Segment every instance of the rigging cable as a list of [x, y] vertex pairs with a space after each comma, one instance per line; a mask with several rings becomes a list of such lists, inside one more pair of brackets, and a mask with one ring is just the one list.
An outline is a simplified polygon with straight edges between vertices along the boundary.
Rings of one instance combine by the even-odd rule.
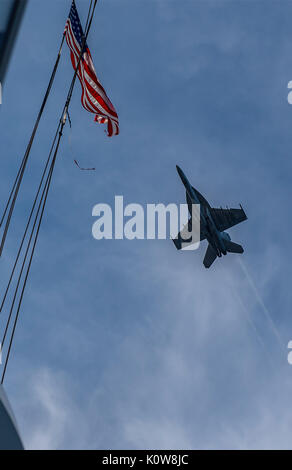
[[[71, 82], [57, 131], [59, 136], [56, 144], [56, 135], [55, 136], [43, 174], [33, 205], [23, 239], [21, 243], [19, 251], [17, 255], [16, 261], [8, 287], [1, 305], [2, 310], [19, 257], [27, 231], [39, 194], [55, 143], [56, 145], [55, 151], [45, 183], [39, 204], [25, 254], [14, 294], [13, 300], [7, 324], [6, 324], [4, 341], [5, 341], [15, 302], [26, 261], [29, 250], [36, 225], [37, 223], [37, 228], [23, 284], [10, 338], [8, 349], [5, 360], [3, 373], [1, 379], [1, 384], [3, 383], [5, 376], [17, 324], [28, 277], [37, 242], [49, 191], [56, 160], [63, 131], [66, 121], [68, 115], [68, 111], [80, 63], [93, 18], [97, 0], [94, 0], [94, 3], [90, 17], [87, 22], [88, 23], [85, 36], [84, 36], [80, 53], [73, 78]], [[90, 8], [91, 9], [92, 2], [91, 1]], [[3, 345], [2, 344], [1, 350], [2, 352]]]
[[57, 57], [49, 82], [46, 92], [35, 123], [32, 133], [23, 158], [12, 188], [2, 216], [0, 222], [0, 228], [4, 222], [8, 209], [9, 210], [0, 246], [0, 257], [2, 254], [7, 234], [13, 213], [14, 208], [27, 163], [35, 136], [44, 110], [53, 84], [59, 63], [61, 55], [63, 45], [65, 37], [65, 33], [63, 33], [62, 39]]

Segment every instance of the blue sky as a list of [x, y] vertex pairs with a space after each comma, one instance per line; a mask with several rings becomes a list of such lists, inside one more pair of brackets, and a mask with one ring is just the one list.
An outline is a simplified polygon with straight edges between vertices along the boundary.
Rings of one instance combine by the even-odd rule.
[[[287, 362], [287, 342], [292, 339], [291, 302], [291, 230], [290, 211], [291, 191], [292, 108], [287, 101], [287, 84], [292, 78], [292, 2], [164, 0], [108, 0], [99, 2], [88, 42], [99, 77], [120, 115], [120, 136], [108, 140], [101, 125], [94, 124], [93, 117], [80, 106], [80, 87], [77, 83], [71, 105], [72, 130], [66, 128], [20, 318], [5, 385], [16, 415], [27, 448], [112, 448], [225, 448], [291, 448], [291, 412], [292, 368]], [[202, 265], [206, 244], [196, 252], [177, 253], [171, 241], [96, 241], [91, 236], [93, 206], [100, 202], [112, 204], [115, 195], [123, 195], [126, 203], [184, 203], [184, 191], [174, 167], [179, 163], [192, 182], [214, 206], [243, 204], [249, 220], [229, 231], [232, 239], [246, 247], [243, 257], [228, 255], [206, 271]], [[6, 78], [0, 116], [1, 179], [0, 196], [3, 206], [19, 162], [22, 158], [56, 55], [71, 1], [45, 2], [30, 0]], [[4, 286], [73, 73], [66, 44], [55, 83], [35, 143], [0, 267]], [[96, 166], [96, 172], [80, 172], [73, 163], [74, 157], [84, 166]], [[76, 5], [84, 23], [89, 2], [79, 0]]]

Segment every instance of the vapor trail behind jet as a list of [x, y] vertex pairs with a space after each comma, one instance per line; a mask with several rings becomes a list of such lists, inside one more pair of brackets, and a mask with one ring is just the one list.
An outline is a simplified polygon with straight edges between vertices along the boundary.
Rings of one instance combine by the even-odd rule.
[[285, 350], [285, 345], [283, 340], [273, 320], [271, 315], [264, 302], [254, 282], [247, 269], [247, 268], [243, 262], [242, 259], [237, 259], [238, 262], [254, 294], [256, 299], [269, 323], [272, 330], [281, 348], [281, 349]]

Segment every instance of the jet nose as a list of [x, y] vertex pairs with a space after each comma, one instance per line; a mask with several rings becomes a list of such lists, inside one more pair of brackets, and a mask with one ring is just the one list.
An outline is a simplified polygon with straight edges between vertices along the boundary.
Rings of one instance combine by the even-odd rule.
[[179, 175], [184, 185], [185, 185], [187, 180], [183, 172], [179, 166], [177, 165], [176, 164], [176, 168]]
[[180, 167], [177, 165], [176, 164], [176, 168], [179, 175], [181, 179], [184, 179], [184, 174]]

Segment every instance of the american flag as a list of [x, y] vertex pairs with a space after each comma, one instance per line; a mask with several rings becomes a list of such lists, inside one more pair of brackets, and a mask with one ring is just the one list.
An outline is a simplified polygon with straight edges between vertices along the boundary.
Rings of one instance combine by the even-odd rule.
[[[107, 123], [107, 133], [109, 137], [119, 134], [119, 127], [118, 116], [114, 107], [97, 77], [94, 67], [90, 51], [87, 44], [84, 44], [84, 50], [78, 68], [78, 77], [81, 83], [82, 91], [81, 101], [83, 106], [86, 110], [95, 114], [95, 121], [99, 123]], [[71, 60], [74, 70], [76, 69], [84, 39], [83, 31], [74, 0], [73, 0], [68, 18], [65, 27], [65, 32], [66, 41], [70, 49]]]

